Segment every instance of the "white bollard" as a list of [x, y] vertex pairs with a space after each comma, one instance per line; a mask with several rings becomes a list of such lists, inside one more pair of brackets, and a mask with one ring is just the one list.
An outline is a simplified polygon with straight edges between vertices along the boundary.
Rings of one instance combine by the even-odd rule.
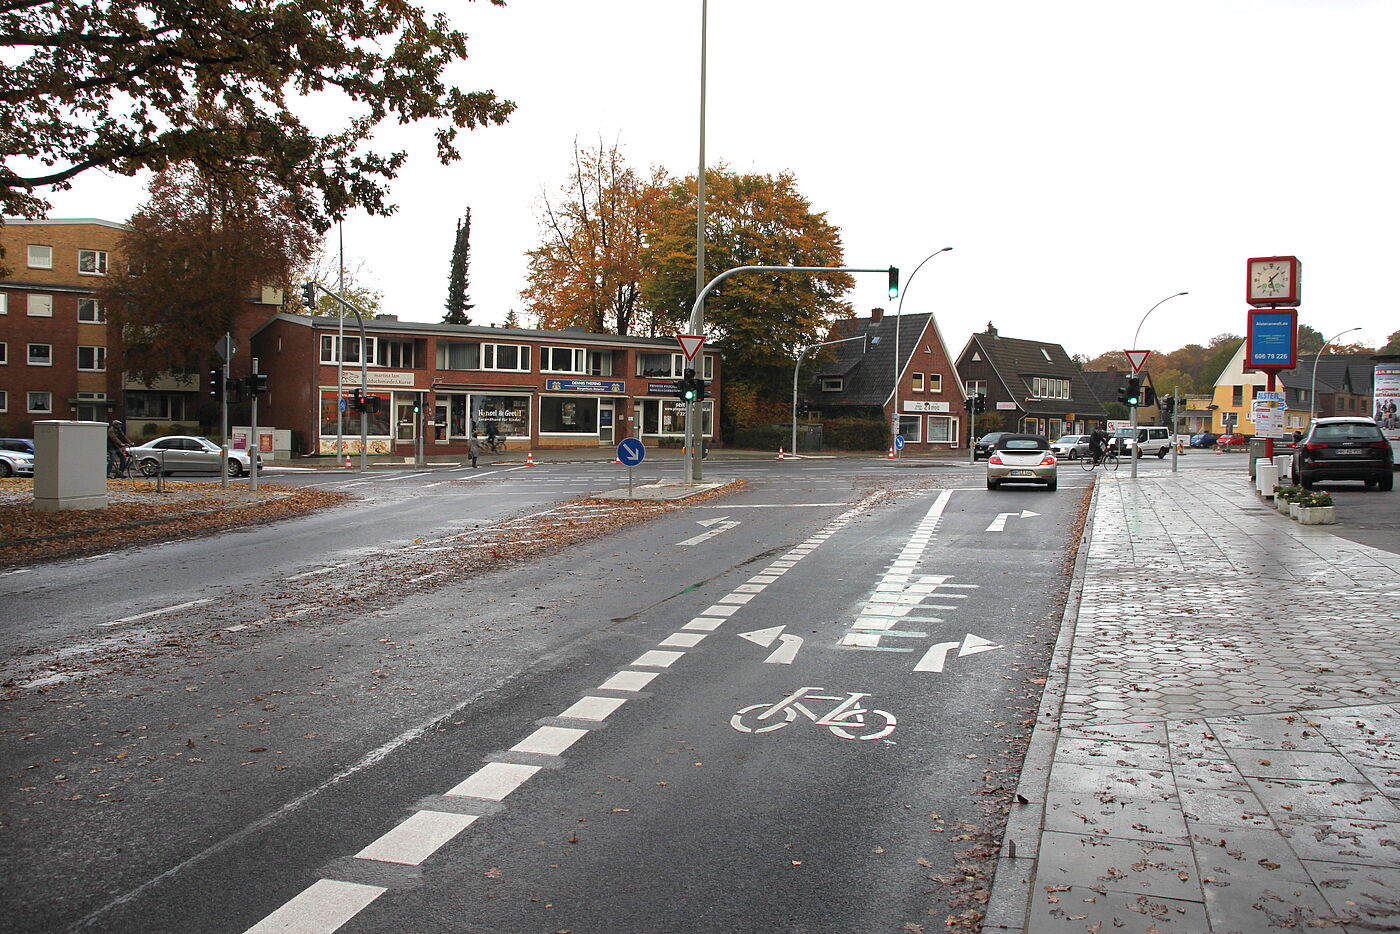
[[1262, 496], [1269, 497], [1273, 496], [1276, 488], [1279, 474], [1277, 466], [1270, 459], [1260, 458], [1256, 460], [1256, 489]]
[[1280, 485], [1291, 485], [1293, 455], [1277, 455], [1272, 459], [1277, 469], [1277, 475]]

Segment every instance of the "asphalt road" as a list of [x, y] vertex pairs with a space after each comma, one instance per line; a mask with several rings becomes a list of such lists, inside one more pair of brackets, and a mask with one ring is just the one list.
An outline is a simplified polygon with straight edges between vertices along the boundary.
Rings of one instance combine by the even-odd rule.
[[[360, 494], [356, 504], [271, 526], [0, 575], [8, 692], [0, 709], [2, 931], [177, 931], [732, 932], [901, 931], [963, 909], [992, 836], [1057, 628], [1088, 475], [1067, 465], [1058, 491], [984, 487], [980, 464], [918, 468], [874, 461], [708, 462], [707, 479], [746, 478], [746, 489], [484, 574], [457, 578], [434, 563], [480, 537], [537, 537], [587, 514], [573, 499], [618, 485], [621, 469], [608, 464], [300, 477]], [[1170, 464], [1143, 463], [1146, 479]], [[1190, 469], [1227, 468], [1187, 458]]]

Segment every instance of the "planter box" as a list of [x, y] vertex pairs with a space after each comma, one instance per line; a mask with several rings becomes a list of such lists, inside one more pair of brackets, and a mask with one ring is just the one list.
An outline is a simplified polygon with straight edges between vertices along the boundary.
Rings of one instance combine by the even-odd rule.
[[1285, 498], [1281, 496], [1275, 496], [1274, 500], [1277, 511], [1285, 515], [1289, 514], [1290, 502]]
[[1326, 506], [1324, 507], [1300, 507], [1296, 517], [1300, 525], [1336, 524], [1336, 506]]
[[1290, 503], [1289, 508], [1289, 514], [1292, 519], [1297, 520], [1298, 518], [1301, 507], [1298, 503]]

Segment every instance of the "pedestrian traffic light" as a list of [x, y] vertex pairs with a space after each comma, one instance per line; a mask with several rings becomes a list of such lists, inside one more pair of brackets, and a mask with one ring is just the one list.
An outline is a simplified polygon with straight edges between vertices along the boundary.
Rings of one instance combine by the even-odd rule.
[[1141, 393], [1141, 400], [1139, 404], [1145, 407], [1150, 407], [1157, 403], [1155, 389], [1150, 385], [1142, 386]]
[[208, 394], [213, 398], [219, 398], [221, 394], [221, 389], [223, 385], [223, 380], [218, 369], [212, 369], [209, 371]]
[[316, 306], [316, 285], [312, 282], [302, 283], [301, 290], [303, 302], [309, 312], [314, 310]]
[[888, 270], [888, 295], [891, 300], [897, 299], [899, 295], [900, 281], [900, 276], [899, 269], [894, 266], [890, 266]]
[[677, 389], [678, 398], [683, 402], [688, 403], [698, 401], [700, 395], [700, 389], [696, 384], [695, 370], [687, 369], [678, 384]]
[[415, 397], [412, 406], [412, 410], [414, 415], [420, 414], [421, 410], [421, 398], [416, 396]]
[[1141, 381], [1136, 377], [1129, 377], [1120, 392], [1119, 401], [1131, 407], [1135, 407], [1141, 405]]
[[362, 392], [359, 388], [354, 388], [349, 403], [350, 410], [359, 413], [365, 412], [365, 401]]

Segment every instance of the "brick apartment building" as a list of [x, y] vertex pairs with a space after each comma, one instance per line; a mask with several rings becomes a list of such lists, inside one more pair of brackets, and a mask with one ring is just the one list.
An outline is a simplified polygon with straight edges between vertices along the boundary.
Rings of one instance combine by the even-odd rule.
[[[357, 388], [377, 402], [378, 411], [365, 414], [369, 453], [414, 455], [421, 437], [426, 454], [464, 453], [473, 431], [486, 435], [493, 429], [514, 449], [610, 446], [627, 437], [655, 444], [680, 445], [684, 436], [684, 408], [676, 398], [676, 384], [690, 365], [708, 384], [703, 416], [702, 435], [713, 444], [720, 384], [719, 361], [715, 354], [701, 353], [697, 364], [687, 364], [675, 340], [590, 333], [578, 328], [553, 331], [397, 321], [380, 317], [365, 321], [365, 386], [361, 387], [361, 336], [353, 319], [347, 321], [342, 346], [339, 319], [279, 313], [252, 334], [252, 352], [269, 378], [269, 391], [260, 401], [260, 426], [292, 430], [294, 454], [336, 453], [338, 399], [350, 399]], [[347, 407], [340, 428], [341, 451], [354, 454], [360, 450], [361, 416]]]

